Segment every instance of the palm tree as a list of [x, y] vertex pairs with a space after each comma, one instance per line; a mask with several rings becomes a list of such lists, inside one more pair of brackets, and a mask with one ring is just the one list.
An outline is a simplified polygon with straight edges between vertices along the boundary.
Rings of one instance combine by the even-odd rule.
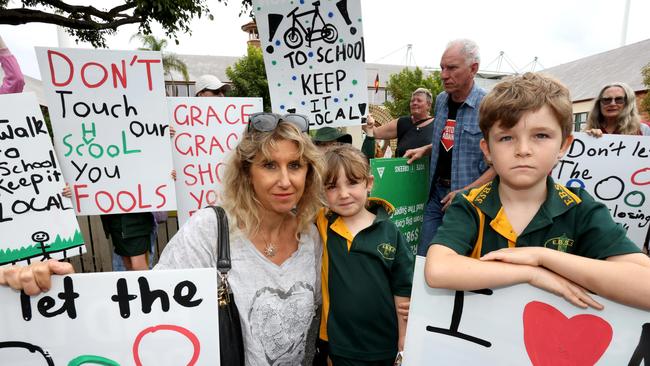
[[136, 39], [140, 41], [143, 47], [138, 48], [138, 50], [160, 51], [162, 55], [163, 68], [165, 76], [169, 76], [173, 78], [170, 71], [175, 71], [179, 72], [183, 75], [184, 81], [189, 81], [189, 74], [187, 66], [182, 60], [172, 53], [163, 52], [168, 43], [166, 39], [158, 39], [152, 35], [145, 35], [138, 33], [132, 36], [130, 40]]

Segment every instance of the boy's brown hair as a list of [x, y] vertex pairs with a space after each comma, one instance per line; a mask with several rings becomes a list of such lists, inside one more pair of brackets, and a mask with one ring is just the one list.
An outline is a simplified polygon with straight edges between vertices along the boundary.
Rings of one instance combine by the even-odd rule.
[[358, 149], [349, 144], [342, 144], [329, 147], [325, 154], [325, 172], [323, 180], [325, 187], [336, 183], [340, 169], [342, 168], [347, 179], [351, 181], [367, 181], [370, 176], [368, 158]]
[[524, 113], [537, 111], [546, 105], [558, 120], [561, 128], [563, 142], [571, 133], [573, 128], [572, 107], [569, 91], [562, 83], [551, 77], [536, 73], [527, 72], [522, 75], [510, 77], [499, 83], [485, 96], [481, 103], [479, 111], [479, 126], [486, 141], [488, 140], [489, 130], [499, 121], [501, 128], [513, 128]]

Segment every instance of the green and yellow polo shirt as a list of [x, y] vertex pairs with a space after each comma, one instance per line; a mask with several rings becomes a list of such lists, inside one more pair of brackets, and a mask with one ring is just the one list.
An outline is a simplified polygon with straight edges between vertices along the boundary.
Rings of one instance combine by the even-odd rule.
[[389, 219], [389, 215], [395, 209], [386, 201], [370, 197], [368, 210], [376, 215], [374, 222], [353, 237], [341, 217], [325, 209], [320, 211], [316, 221], [323, 243], [322, 284], [323, 307], [321, 320], [320, 339], [329, 340], [330, 352], [336, 356], [371, 361], [395, 357], [397, 351], [398, 331], [396, 309], [393, 296], [410, 297], [413, 273], [414, 257], [407, 247], [405, 239], [394, 224]]
[[621, 225], [614, 222], [606, 206], [594, 200], [588, 192], [579, 188], [569, 188], [555, 183], [551, 177], [547, 177], [547, 198], [526, 228], [518, 236], [512, 229], [501, 203], [498, 191], [499, 177], [496, 177], [493, 181], [475, 189], [468, 190], [457, 196], [444, 215], [443, 223], [431, 243], [447, 246], [462, 255], [478, 258], [492, 251], [509, 247], [545, 247], [589, 258], [604, 259], [613, 256], [640, 252], [639, 248], [626, 237], [626, 231]]

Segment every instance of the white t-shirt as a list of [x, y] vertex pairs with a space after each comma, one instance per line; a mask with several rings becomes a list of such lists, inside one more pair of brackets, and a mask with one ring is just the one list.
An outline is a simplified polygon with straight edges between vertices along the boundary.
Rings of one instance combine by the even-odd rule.
[[[258, 251], [241, 230], [231, 227], [230, 241], [232, 268], [229, 272], [228, 277], [240, 315], [245, 349], [246, 365], [254, 366], [263, 365], [299, 365], [304, 357], [306, 339], [317, 305], [320, 301], [320, 267], [322, 250], [321, 243], [316, 227], [312, 224], [306, 232], [301, 233], [298, 250], [281, 265], [274, 264]], [[216, 216], [211, 207], [198, 211], [183, 225], [164, 250], [156, 269], [203, 268], [216, 268], [218, 226]]]

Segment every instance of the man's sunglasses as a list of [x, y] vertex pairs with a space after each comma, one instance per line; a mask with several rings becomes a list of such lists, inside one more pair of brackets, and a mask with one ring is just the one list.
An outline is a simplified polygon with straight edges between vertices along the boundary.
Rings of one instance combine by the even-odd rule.
[[291, 113], [283, 115], [265, 112], [253, 113], [249, 118], [248, 131], [252, 129], [262, 132], [269, 132], [274, 130], [280, 121], [290, 123], [297, 127], [302, 132], [308, 133], [309, 129], [309, 120], [307, 116], [299, 114]]
[[604, 97], [599, 100], [601, 105], [608, 105], [612, 103], [613, 100], [617, 105], [623, 105], [625, 102], [625, 97], [620, 96], [618, 97]]

